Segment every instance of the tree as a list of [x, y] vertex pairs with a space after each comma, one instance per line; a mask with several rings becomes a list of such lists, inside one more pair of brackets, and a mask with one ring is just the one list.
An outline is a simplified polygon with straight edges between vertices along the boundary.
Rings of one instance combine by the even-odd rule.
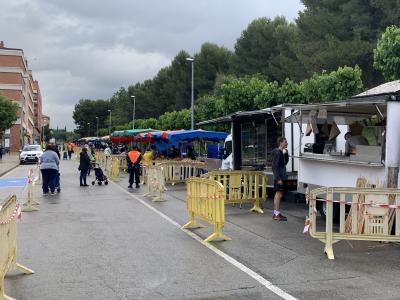
[[3, 132], [7, 129], [11, 127], [13, 123], [17, 120], [18, 104], [17, 104], [8, 98], [0, 94], [0, 136], [2, 136]]
[[[386, 26], [382, 26], [388, 21], [387, 11], [384, 10], [382, 5], [376, 4], [383, 1], [336, 0], [302, 0], [306, 10], [299, 13], [299, 17], [296, 21], [298, 27], [296, 43], [296, 50], [297, 56], [306, 68], [309, 76], [316, 72], [336, 70], [340, 66], [352, 66], [359, 65], [363, 72], [363, 81], [368, 86], [373, 86], [379, 84], [383, 79], [373, 68], [372, 64], [373, 60], [373, 49], [379, 34]], [[391, 3], [398, 7], [400, 4], [397, 0], [397, 4]], [[396, 22], [400, 22], [397, 18]]]
[[110, 98], [110, 104], [112, 112], [113, 118], [112, 123], [115, 125], [120, 125], [125, 124], [131, 120], [132, 120], [132, 110], [133, 104], [131, 104], [132, 100], [130, 97], [130, 94], [127, 89], [122, 87]]
[[[108, 128], [109, 124], [109, 114], [108, 110], [111, 108], [110, 101], [103, 100], [99, 100], [81, 99], [75, 106], [73, 113], [73, 117], [74, 121], [77, 126], [75, 132], [83, 136], [87, 136], [89, 132], [89, 125], [91, 130], [91, 132], [94, 133], [97, 126], [97, 121], [96, 117], [98, 116], [99, 128]], [[118, 118], [114, 117], [112, 123], [114, 126], [114, 121]]]
[[197, 100], [195, 110], [195, 118], [201, 121], [215, 118], [223, 116], [225, 114], [224, 101], [222, 98], [212, 95], [207, 95]]
[[400, 28], [396, 26], [389, 26], [385, 31], [380, 38], [374, 51], [374, 67], [382, 72], [386, 80], [395, 80], [400, 79]]
[[223, 84], [216, 92], [215, 90], [215, 95], [223, 100], [223, 108], [224, 114], [227, 114], [239, 111], [247, 111], [256, 109], [255, 99], [258, 94], [260, 94], [264, 87], [265, 87], [266, 81], [259, 76], [247, 76], [242, 78], [237, 79], [227, 84]]
[[211, 43], [204, 43], [201, 48], [200, 52], [194, 55], [195, 82], [196, 96], [199, 97], [211, 92], [213, 90], [218, 74], [225, 74], [229, 71], [230, 63], [233, 53], [227, 49]]
[[249, 25], [242, 33], [235, 45], [235, 54], [232, 61], [232, 67], [235, 73], [239, 75], [252, 75], [258, 73], [264, 75], [267, 80], [283, 82], [287, 77], [298, 80], [303, 79], [305, 75], [304, 68], [297, 58], [293, 46], [296, 29], [295, 25], [288, 23], [284, 17], [277, 17], [273, 20], [266, 18], [260, 18], [253, 21]]
[[310, 78], [300, 83], [300, 87], [303, 99], [302, 103], [307, 103], [331, 101], [346, 99], [360, 93], [363, 89], [363, 85], [361, 77], [362, 73], [361, 69], [357, 65], [355, 68], [347, 67], [339, 67], [338, 70], [328, 73], [325, 72], [320, 75], [315, 74]]

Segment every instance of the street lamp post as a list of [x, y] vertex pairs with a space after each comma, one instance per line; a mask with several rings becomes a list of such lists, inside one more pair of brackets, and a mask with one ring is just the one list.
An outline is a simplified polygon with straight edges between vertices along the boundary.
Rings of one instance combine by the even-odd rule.
[[191, 130], [194, 130], [194, 59], [189, 57], [190, 58], [186, 58], [186, 60], [191, 62]]
[[87, 123], [88, 127], [88, 137], [90, 137], [90, 122]]
[[96, 136], [99, 137], [98, 127], [99, 125], [99, 117], [96, 117], [96, 124], [97, 122], [96, 127]]
[[111, 109], [109, 109], [108, 112], [110, 113], [109, 118], [109, 135], [111, 135]]
[[132, 120], [132, 128], [134, 131], [135, 127], [134, 125], [135, 123], [135, 104], [136, 100], [135, 102], [136, 97], [133, 95], [129, 96], [132, 98], [133, 98], [133, 105]]

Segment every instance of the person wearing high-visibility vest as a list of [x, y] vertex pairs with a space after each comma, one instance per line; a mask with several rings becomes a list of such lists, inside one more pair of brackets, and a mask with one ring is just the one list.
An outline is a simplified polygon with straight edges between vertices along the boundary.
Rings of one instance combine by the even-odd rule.
[[132, 150], [127, 153], [127, 159], [129, 178], [129, 184], [128, 188], [132, 188], [132, 186], [135, 180], [136, 185], [136, 189], [140, 187], [140, 177], [139, 179], [140, 171], [140, 163], [142, 159], [142, 156], [137, 146], [135, 146]]

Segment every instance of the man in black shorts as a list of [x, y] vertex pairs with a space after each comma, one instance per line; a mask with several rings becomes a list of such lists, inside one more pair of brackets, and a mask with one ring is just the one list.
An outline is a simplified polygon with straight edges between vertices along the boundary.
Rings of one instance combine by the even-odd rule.
[[285, 192], [285, 180], [287, 180], [286, 164], [288, 163], [289, 157], [287, 150], [288, 143], [285, 137], [279, 137], [277, 143], [279, 146], [272, 151], [272, 169], [274, 176], [274, 189], [275, 193], [274, 200], [274, 205], [273, 220], [280, 221], [287, 221], [287, 218], [281, 214], [279, 210], [280, 208], [280, 202], [284, 192]]

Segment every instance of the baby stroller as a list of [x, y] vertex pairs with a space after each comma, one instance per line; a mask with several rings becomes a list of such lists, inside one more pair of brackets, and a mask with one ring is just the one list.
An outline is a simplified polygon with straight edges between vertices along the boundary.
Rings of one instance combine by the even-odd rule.
[[108, 180], [106, 176], [104, 174], [101, 168], [98, 163], [93, 163], [93, 167], [95, 174], [95, 179], [96, 180], [92, 181], [92, 185], [96, 185], [95, 184], [97, 180], [98, 185], [102, 185], [104, 181], [105, 186], [106, 185], [108, 185]]

